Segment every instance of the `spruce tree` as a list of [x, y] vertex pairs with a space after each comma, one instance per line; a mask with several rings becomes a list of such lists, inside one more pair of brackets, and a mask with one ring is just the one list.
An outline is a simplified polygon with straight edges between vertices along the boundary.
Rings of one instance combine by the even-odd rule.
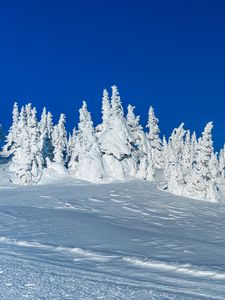
[[213, 158], [214, 153], [213, 148], [212, 135], [213, 123], [209, 121], [206, 125], [201, 137], [198, 141], [196, 148], [196, 160], [192, 169], [188, 177], [188, 184], [187, 186], [190, 193], [198, 198], [203, 199], [207, 199], [211, 201], [215, 201], [218, 200], [219, 195], [214, 174], [214, 170], [215, 164], [212, 168], [212, 161], [216, 162], [215, 161], [215, 157]]
[[19, 118], [18, 125], [18, 132], [17, 136], [15, 140], [15, 148], [12, 159], [11, 170], [15, 171], [17, 182], [23, 185], [28, 185], [35, 184], [39, 182], [41, 178], [43, 167], [43, 161], [42, 152], [39, 147], [40, 137], [40, 132], [37, 124], [36, 113], [36, 109], [29, 104], [25, 107], [26, 108], [22, 107]]
[[133, 137], [133, 140], [130, 141], [133, 150], [132, 152], [132, 156], [136, 166], [136, 172], [130, 175], [136, 176], [139, 178], [150, 180], [153, 180], [155, 172], [151, 154], [150, 146], [142, 127], [139, 123], [140, 122], [140, 118], [139, 116], [135, 116], [134, 111], [135, 106], [128, 105], [128, 110], [127, 115], [126, 117], [128, 126]]
[[106, 129], [99, 138], [99, 142], [105, 168], [109, 177], [120, 179], [124, 178], [124, 176], [128, 175], [135, 176], [137, 169], [137, 163], [136, 156], [135, 152], [137, 151], [135, 144], [133, 135], [128, 125], [127, 121], [124, 117], [124, 113], [121, 101], [117, 87], [113, 85], [112, 89], [111, 106], [111, 115], [109, 119], [109, 123]]
[[53, 132], [52, 135], [52, 141], [54, 149], [53, 152], [54, 156], [53, 161], [65, 165], [66, 158], [67, 142], [67, 133], [65, 128], [66, 118], [64, 114], [61, 114], [59, 120], [58, 124], [54, 126]]
[[123, 117], [124, 115], [124, 113], [120, 97], [119, 92], [117, 86], [113, 85], [115, 86], [112, 86], [112, 92], [111, 101], [112, 113], [115, 115], [113, 116], [118, 115], [119, 115]]
[[45, 107], [44, 107], [42, 112], [41, 119], [38, 125], [39, 126], [40, 134], [40, 144], [39, 146], [42, 150], [44, 162], [45, 167], [46, 165], [46, 158], [49, 158], [52, 162], [53, 158], [53, 154], [52, 135], [52, 129], [53, 129], [51, 113], [47, 113], [47, 111]]
[[14, 152], [15, 138], [16, 140], [17, 132], [17, 128], [19, 120], [19, 113], [18, 106], [17, 102], [15, 102], [13, 107], [12, 116], [12, 124], [10, 128], [7, 136], [6, 137], [6, 143], [3, 148], [4, 151], [9, 151], [12, 153]]
[[71, 133], [69, 133], [69, 135], [67, 145], [67, 163], [69, 167], [69, 165], [71, 160], [74, 152], [75, 152], [76, 142], [76, 128], [74, 128], [71, 135]]
[[78, 131], [74, 151], [72, 154], [71, 160], [69, 164], [70, 169], [74, 171], [76, 176], [82, 179], [93, 181], [97, 181], [101, 180], [105, 177], [105, 173], [101, 155], [99, 146], [97, 140], [91, 116], [87, 108], [87, 104], [84, 100], [82, 107], [79, 111], [79, 116]]
[[150, 143], [152, 153], [152, 157], [153, 163], [156, 168], [161, 168], [162, 166], [162, 142], [160, 138], [160, 130], [158, 124], [159, 120], [158, 119], [155, 115], [154, 110], [152, 106], [150, 106], [148, 116], [148, 123], [146, 127], [149, 128], [149, 132], [147, 133], [147, 137]]

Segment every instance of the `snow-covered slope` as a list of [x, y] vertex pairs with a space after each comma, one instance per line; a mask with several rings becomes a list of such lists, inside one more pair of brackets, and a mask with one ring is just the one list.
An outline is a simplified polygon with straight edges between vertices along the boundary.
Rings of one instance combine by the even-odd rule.
[[14, 300], [25, 299], [152, 299], [225, 299], [225, 203], [211, 203], [174, 196], [158, 190], [154, 184], [138, 180], [112, 184], [96, 185], [61, 176], [60, 180], [48, 184], [31, 187], [23, 187], [12, 185], [8, 180], [7, 170], [1, 171], [6, 165], [0, 165], [0, 299]]

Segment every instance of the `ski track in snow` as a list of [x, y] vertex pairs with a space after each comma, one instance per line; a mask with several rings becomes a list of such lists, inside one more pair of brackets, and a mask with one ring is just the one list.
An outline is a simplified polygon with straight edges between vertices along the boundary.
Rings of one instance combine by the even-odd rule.
[[75, 255], [74, 261], [82, 260], [80, 259], [84, 258], [92, 261], [107, 262], [118, 260], [117, 262], [122, 260], [129, 264], [135, 265], [141, 267], [152, 269], [157, 269], [163, 272], [166, 271], [171, 271], [183, 274], [187, 276], [193, 276], [221, 280], [225, 282], [225, 273], [211, 270], [202, 269], [198, 267], [187, 264], [169, 263], [161, 261], [156, 261], [150, 260], [146, 258], [124, 257], [110, 255], [106, 255], [96, 252], [79, 248], [75, 248], [59, 246], [48, 245], [35, 242], [20, 240], [11, 239], [4, 237], [0, 237], [0, 243], [3, 244], [14, 245], [20, 247], [29, 247], [38, 249], [38, 248], [54, 252], [70, 253]]
[[55, 185], [38, 186], [26, 188], [7, 185], [0, 190], [0, 299], [136, 299], [225, 299], [225, 205], [221, 203], [215, 204], [173, 196], [157, 190], [154, 184], [137, 181], [103, 185], [75, 184], [62, 183]]

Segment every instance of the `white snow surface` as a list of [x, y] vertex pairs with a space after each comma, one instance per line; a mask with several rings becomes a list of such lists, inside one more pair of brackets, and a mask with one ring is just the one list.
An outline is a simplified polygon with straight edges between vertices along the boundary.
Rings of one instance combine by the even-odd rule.
[[[225, 299], [225, 202], [213, 203], [180, 197], [158, 190], [154, 183], [138, 180], [97, 185], [78, 180], [65, 175], [62, 169], [54, 167], [48, 174], [48, 180], [42, 185], [23, 187], [14, 185], [9, 182], [10, 175], [6, 164], [1, 164], [0, 169], [0, 300], [36, 299], [164, 299]], [[58, 170], [58, 179], [53, 180], [54, 174]]]

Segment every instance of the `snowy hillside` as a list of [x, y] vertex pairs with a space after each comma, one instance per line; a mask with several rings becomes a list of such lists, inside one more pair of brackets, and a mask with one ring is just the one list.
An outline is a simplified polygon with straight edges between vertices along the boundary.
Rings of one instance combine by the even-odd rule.
[[102, 101], [102, 122], [96, 126], [93, 122], [85, 100], [79, 111], [79, 122], [69, 135], [66, 130], [66, 115], [60, 114], [58, 124], [53, 124], [53, 115], [44, 108], [39, 120], [36, 109], [30, 103], [20, 108], [16, 102], [13, 107], [12, 124], [5, 139], [0, 158], [0, 299], [10, 300], [29, 299], [107, 299], [225, 299], [225, 147], [218, 153], [214, 151], [212, 136], [213, 122], [207, 123], [201, 135], [197, 138], [195, 133], [185, 129], [183, 123], [172, 131], [169, 137], [161, 136], [158, 119], [152, 107], [149, 108], [146, 132], [140, 124], [140, 117], [135, 115], [133, 106], [129, 105], [125, 113], [117, 86], [112, 86], [112, 96], [104, 89]]
[[62, 174], [52, 182], [49, 174], [49, 184], [26, 187], [11, 184], [8, 179], [10, 175], [6, 164], [1, 164], [0, 169], [0, 298], [4, 300], [34, 299], [162, 299], [225, 299], [225, 206], [223, 202], [213, 203], [180, 197], [158, 190], [155, 183], [139, 180], [98, 185], [76, 180]]

